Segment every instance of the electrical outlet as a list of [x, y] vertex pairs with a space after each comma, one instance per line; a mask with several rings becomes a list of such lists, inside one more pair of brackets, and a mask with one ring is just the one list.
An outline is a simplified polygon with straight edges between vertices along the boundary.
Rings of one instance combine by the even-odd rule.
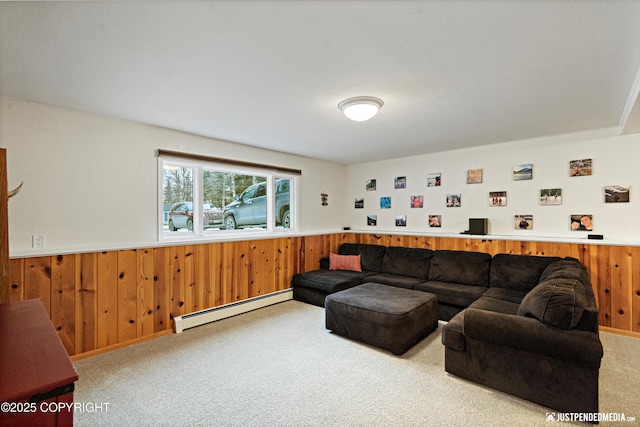
[[43, 249], [45, 246], [45, 236], [43, 235], [32, 235], [32, 247], [35, 249]]

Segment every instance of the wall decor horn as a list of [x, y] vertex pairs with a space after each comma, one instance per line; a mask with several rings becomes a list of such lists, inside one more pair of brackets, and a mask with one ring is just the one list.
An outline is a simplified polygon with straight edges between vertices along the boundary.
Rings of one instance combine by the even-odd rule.
[[13, 190], [9, 191], [8, 194], [8, 198], [10, 198], [16, 195], [20, 190], [21, 189], [24, 182], [21, 182], [21, 184]]

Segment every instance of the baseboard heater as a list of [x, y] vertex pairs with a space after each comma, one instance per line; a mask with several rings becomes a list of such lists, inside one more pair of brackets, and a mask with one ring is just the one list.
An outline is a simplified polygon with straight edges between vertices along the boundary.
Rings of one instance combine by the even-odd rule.
[[247, 312], [292, 299], [292, 289], [287, 289], [260, 296], [251, 298], [237, 302], [179, 316], [173, 318], [174, 333], [180, 333], [188, 329]]

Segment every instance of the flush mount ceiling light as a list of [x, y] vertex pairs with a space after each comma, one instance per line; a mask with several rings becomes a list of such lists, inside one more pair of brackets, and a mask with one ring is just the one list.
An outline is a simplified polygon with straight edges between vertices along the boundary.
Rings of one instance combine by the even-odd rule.
[[338, 104], [338, 108], [350, 119], [359, 122], [368, 120], [375, 116], [380, 108], [384, 105], [384, 102], [378, 98], [366, 96], [358, 96], [360, 97], [355, 97], [344, 100]]

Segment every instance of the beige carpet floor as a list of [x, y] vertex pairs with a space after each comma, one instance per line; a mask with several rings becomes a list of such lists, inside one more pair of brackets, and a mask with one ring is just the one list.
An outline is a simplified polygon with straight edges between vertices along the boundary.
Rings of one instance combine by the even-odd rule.
[[[74, 396], [76, 402], [102, 404], [102, 411], [75, 411], [75, 425], [82, 426], [525, 426], [588, 425], [584, 423], [547, 421], [549, 409], [450, 375], [444, 371], [444, 348], [440, 341], [442, 325], [432, 334], [402, 356], [396, 356], [373, 347], [338, 336], [324, 328], [324, 309], [294, 301], [289, 301], [245, 314], [74, 362], [79, 378]], [[600, 333], [605, 352], [600, 373], [600, 412], [625, 414], [626, 422], [604, 422], [600, 425], [640, 425], [640, 339], [609, 333]], [[635, 416], [639, 421], [628, 421]]]

